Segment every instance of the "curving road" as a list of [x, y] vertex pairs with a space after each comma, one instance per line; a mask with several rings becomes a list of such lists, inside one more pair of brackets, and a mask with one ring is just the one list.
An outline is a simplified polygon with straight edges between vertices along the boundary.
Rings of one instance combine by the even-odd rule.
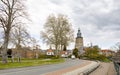
[[68, 59], [67, 58], [66, 62], [58, 64], [48, 65], [39, 66], [35, 67], [31, 67], [21, 68], [14, 69], [0, 70], [0, 75], [40, 75], [50, 72], [63, 69], [66, 68], [73, 67], [74, 66], [79, 65], [83, 63], [84, 63], [84, 61], [77, 59], [74, 60]]

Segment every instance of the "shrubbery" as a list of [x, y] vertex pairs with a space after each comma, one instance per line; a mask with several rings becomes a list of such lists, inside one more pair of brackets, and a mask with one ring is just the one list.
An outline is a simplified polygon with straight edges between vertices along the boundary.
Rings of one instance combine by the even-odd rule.
[[84, 55], [85, 56], [80, 57], [84, 59], [95, 60], [106, 62], [111, 61], [104, 55], [99, 54], [99, 52], [100, 48], [98, 46], [94, 46], [92, 47], [88, 47], [87, 46], [86, 51]]
[[73, 56], [74, 54], [77, 59], [78, 57], [78, 49], [76, 47], [73, 51]]
[[92, 55], [94, 56], [90, 55], [92, 56], [88, 56], [86, 55], [81, 57], [82, 59], [95, 60], [106, 62], [110, 62], [110, 60], [104, 55], [99, 54], [97, 55]]
[[46, 55], [44, 54], [40, 54], [39, 57], [41, 59], [45, 59], [46, 57]]
[[59, 59], [61, 57], [58, 55], [59, 56], [51, 55], [40, 54], [39, 57], [41, 59], [49, 59], [47, 58], [54, 59]]

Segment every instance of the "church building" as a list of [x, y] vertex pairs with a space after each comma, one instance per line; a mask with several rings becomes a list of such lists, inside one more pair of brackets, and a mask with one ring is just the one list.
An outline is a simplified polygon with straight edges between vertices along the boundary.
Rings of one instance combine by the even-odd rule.
[[75, 43], [75, 48], [77, 48], [79, 52], [79, 54], [82, 54], [84, 52], [83, 47], [83, 39], [80, 29], [78, 29], [77, 35]]

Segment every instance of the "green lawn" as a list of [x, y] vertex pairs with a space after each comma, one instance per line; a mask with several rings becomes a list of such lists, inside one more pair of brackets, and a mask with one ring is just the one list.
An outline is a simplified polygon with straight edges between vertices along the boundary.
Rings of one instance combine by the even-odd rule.
[[64, 62], [64, 59], [23, 59], [25, 60], [21, 60], [23, 61], [19, 63], [17, 62], [13, 62], [15, 63], [10, 62], [6, 64], [2, 64], [0, 61], [0, 69], [4, 69], [15, 68], [25, 67], [32, 66], [37, 66], [49, 64], [55, 64]]

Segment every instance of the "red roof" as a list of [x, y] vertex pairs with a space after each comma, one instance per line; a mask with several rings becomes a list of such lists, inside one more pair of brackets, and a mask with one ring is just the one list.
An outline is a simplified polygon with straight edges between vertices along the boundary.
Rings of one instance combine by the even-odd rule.
[[67, 51], [62, 51], [59, 53], [63, 54], [66, 54]]
[[48, 49], [47, 52], [53, 52], [53, 50], [52, 49]]
[[115, 52], [108, 49], [100, 50], [103, 52]]

